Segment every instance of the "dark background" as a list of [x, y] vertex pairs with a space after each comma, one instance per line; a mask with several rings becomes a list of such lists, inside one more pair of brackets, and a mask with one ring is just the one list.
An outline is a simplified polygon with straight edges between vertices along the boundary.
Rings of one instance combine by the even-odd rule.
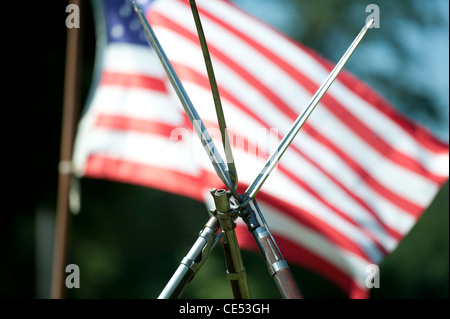
[[[54, 1], [43, 5], [30, 2], [26, 8], [9, 5], [2, 11], [3, 54], [3, 100], [0, 117], [2, 121], [3, 139], [2, 165], [6, 178], [2, 197], [3, 211], [0, 232], [1, 254], [0, 271], [0, 298], [48, 298], [53, 234], [53, 221], [56, 204], [64, 77], [66, 26], [66, 1]], [[69, 263], [76, 263], [81, 269], [81, 288], [69, 290], [68, 298], [156, 298], [197, 237], [198, 233], [207, 219], [206, 209], [202, 203], [147, 188], [101, 180], [81, 179], [81, 213], [72, 219]], [[430, 207], [398, 247], [380, 266], [380, 288], [371, 290], [371, 298], [449, 298], [449, 190], [447, 182]], [[358, 5], [357, 1], [300, 1], [292, 1], [303, 14], [303, 31], [296, 38], [335, 62], [348, 44], [345, 39], [351, 39], [361, 27], [361, 19], [348, 19], [348, 11]], [[413, 116], [414, 111], [439, 124], [448, 123], [427, 93], [409, 86], [397, 79], [362, 73], [355, 73], [398, 103], [403, 112]], [[217, 247], [200, 273], [183, 294], [183, 298], [232, 298], [225, 272], [225, 265], [221, 248]], [[407, 20], [419, 27], [449, 28], [439, 19], [421, 19], [420, 7], [411, 5], [411, 1], [380, 2], [381, 11], [386, 13], [385, 25], [374, 38], [388, 42], [400, 58], [406, 57], [406, 46], [388, 29], [390, 18]], [[84, 103], [91, 81], [95, 50], [95, 33], [90, 3], [85, 0], [81, 15], [81, 30], [83, 35], [82, 80], [81, 99]], [[257, 298], [279, 298], [279, 294], [269, 276], [263, 261], [259, 254], [242, 251], [252, 295]], [[290, 266], [306, 298], [346, 298], [338, 289], [315, 274], [300, 268]], [[350, 70], [358, 72], [364, 68], [360, 65], [349, 65]], [[343, 40], [331, 44], [330, 37]]]

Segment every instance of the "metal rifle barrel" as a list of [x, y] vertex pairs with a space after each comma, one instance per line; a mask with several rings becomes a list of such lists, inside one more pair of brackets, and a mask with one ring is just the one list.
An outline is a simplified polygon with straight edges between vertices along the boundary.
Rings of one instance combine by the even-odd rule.
[[207, 259], [209, 254], [217, 241], [216, 234], [219, 228], [219, 224], [218, 219], [214, 216], [212, 216], [205, 225], [204, 229], [200, 233], [196, 241], [189, 251], [187, 255], [184, 257], [179, 266], [157, 299], [174, 299], [179, 297], [190, 282], [203, 265]]
[[227, 268], [227, 276], [230, 282], [233, 294], [235, 299], [250, 299], [251, 295], [249, 290], [246, 273], [236, 235], [235, 230], [236, 225], [234, 221], [235, 217], [236, 217], [230, 208], [229, 194], [224, 190], [211, 189], [211, 195], [213, 196], [216, 207], [217, 217], [218, 218], [222, 234], [222, 240]]

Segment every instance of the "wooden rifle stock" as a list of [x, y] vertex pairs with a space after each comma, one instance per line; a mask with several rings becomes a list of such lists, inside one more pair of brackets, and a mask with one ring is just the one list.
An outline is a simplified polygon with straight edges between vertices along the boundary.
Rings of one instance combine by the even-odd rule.
[[267, 232], [264, 227], [260, 226], [261, 230], [256, 230], [252, 233], [259, 246], [261, 245], [260, 250], [263, 254], [270, 272], [283, 298], [288, 299], [303, 299], [303, 297], [296, 281], [286, 262], [283, 258], [275, 243], [273, 241], [271, 237]]

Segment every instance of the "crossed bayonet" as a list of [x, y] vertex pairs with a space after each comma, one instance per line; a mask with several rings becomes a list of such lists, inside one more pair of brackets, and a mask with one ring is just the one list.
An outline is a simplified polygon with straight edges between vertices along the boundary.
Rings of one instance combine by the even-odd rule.
[[[225, 163], [172, 66], [143, 12], [134, 1], [133, 5], [142, 25], [177, 95], [217, 174], [228, 190], [211, 189], [211, 193], [217, 208], [211, 211], [212, 216], [201, 232], [197, 240], [159, 296], [160, 299], [173, 298], [178, 298], [187, 285], [199, 270], [206, 260], [211, 250], [221, 237], [224, 248], [227, 266], [227, 274], [235, 298], [251, 298], [246, 278], [246, 274], [235, 233], [235, 221], [239, 216], [243, 219], [254, 238], [266, 262], [270, 274], [283, 298], [304, 298], [296, 282], [273, 237], [255, 198], [264, 183], [310, 115], [340, 72], [374, 21], [368, 21], [332, 71], [317, 91], [269, 158], [260, 172], [243, 194], [237, 193], [238, 177], [227, 130], [225, 118], [209, 52], [195, 0], [189, 0], [202, 50], [212, 93], [226, 159]], [[259, 220], [256, 216], [255, 209], [258, 214]]]

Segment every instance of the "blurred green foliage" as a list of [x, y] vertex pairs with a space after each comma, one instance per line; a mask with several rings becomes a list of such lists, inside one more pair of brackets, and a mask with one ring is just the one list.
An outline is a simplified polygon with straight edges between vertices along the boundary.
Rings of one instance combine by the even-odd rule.
[[[73, 298], [156, 298], [162, 290], [196, 239], [208, 218], [205, 206], [193, 200], [137, 186], [85, 179], [82, 186], [84, 190], [83, 213], [74, 218], [71, 256], [69, 262], [78, 264], [82, 272], [82, 289], [71, 289], [69, 296]], [[371, 298], [448, 298], [449, 275], [448, 196], [449, 187], [447, 183], [428, 210], [394, 252], [390, 254], [380, 266], [380, 288], [371, 290]], [[207, 262], [182, 295], [183, 298], [232, 298], [232, 293], [225, 273], [226, 269], [222, 247], [216, 246]], [[259, 253], [242, 251], [244, 263], [247, 270], [249, 285], [253, 298], [281, 298], [267, 271], [265, 263]], [[314, 273], [290, 265], [304, 295], [308, 298], [345, 298], [341, 291]]]

